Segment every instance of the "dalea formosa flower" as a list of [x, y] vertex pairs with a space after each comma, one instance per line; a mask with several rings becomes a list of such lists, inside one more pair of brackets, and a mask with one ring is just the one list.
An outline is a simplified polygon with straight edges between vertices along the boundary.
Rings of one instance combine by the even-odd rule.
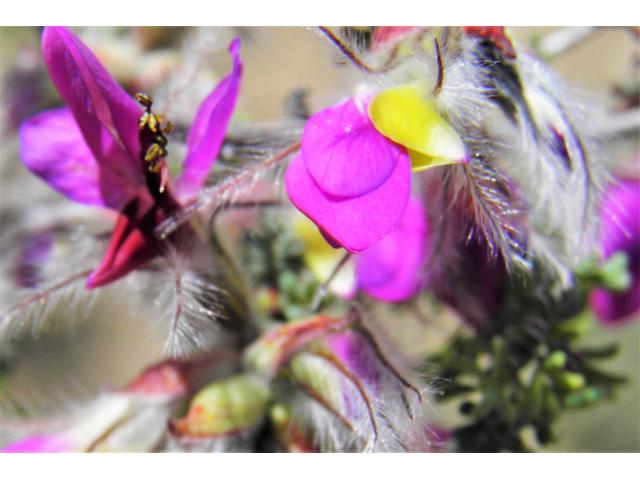
[[640, 182], [636, 180], [623, 180], [610, 189], [601, 207], [601, 221], [600, 242], [603, 256], [605, 260], [618, 253], [623, 253], [627, 259], [628, 271], [631, 277], [628, 287], [620, 291], [609, 290], [601, 287], [593, 289], [590, 296], [590, 304], [597, 317], [606, 323], [613, 323], [631, 318], [632, 314], [640, 309]]
[[44, 112], [26, 121], [20, 128], [21, 157], [25, 165], [59, 192], [79, 203], [109, 208], [120, 213], [103, 260], [88, 278], [87, 288], [99, 287], [114, 281], [146, 263], [160, 253], [162, 247], [152, 230], [193, 198], [202, 186], [219, 151], [236, 103], [243, 66], [239, 57], [240, 41], [234, 39], [229, 48], [233, 61], [233, 70], [202, 103], [188, 134], [186, 157], [181, 175], [174, 181], [170, 176], [164, 160], [170, 123], [163, 124], [162, 117], [151, 112], [152, 101], [146, 95], [138, 94], [138, 102], [118, 85], [91, 51], [68, 29], [61, 27], [47, 27], [42, 34], [42, 50], [49, 73], [67, 108]]
[[343, 247], [352, 254], [367, 249], [381, 240], [399, 223], [405, 212], [411, 189], [411, 170], [420, 170], [439, 165], [468, 162], [465, 146], [453, 128], [441, 117], [432, 101], [423, 95], [421, 85], [408, 84], [385, 90], [375, 96], [368, 94], [361, 94], [319, 112], [309, 119], [304, 130], [301, 143], [301, 153], [295, 157], [287, 171], [285, 179], [287, 192], [294, 205], [317, 224], [323, 234], [334, 247]]

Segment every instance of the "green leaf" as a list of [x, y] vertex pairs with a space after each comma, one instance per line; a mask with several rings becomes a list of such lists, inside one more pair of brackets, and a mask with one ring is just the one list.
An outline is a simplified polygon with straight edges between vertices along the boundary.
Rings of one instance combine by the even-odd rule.
[[626, 377], [614, 375], [597, 370], [594, 368], [586, 365], [581, 369], [582, 373], [587, 380], [588, 384], [595, 385], [601, 384], [608, 385], [624, 384], [627, 380]]
[[568, 394], [564, 399], [564, 406], [567, 408], [582, 408], [590, 406], [594, 404], [609, 394], [610, 390], [595, 386], [591, 386], [582, 390]]
[[618, 344], [613, 343], [611, 344], [599, 347], [592, 347], [584, 348], [576, 350], [576, 353], [580, 356], [586, 358], [598, 358], [605, 359], [613, 357], [619, 352], [619, 348]]
[[545, 390], [545, 386], [547, 381], [545, 376], [542, 372], [538, 372], [534, 377], [530, 387], [527, 391], [521, 405], [521, 413], [528, 417], [534, 418], [540, 415], [543, 405], [543, 398]]
[[587, 309], [574, 317], [557, 324], [555, 327], [555, 332], [561, 335], [565, 335], [571, 338], [576, 338], [581, 337], [595, 326], [596, 322], [595, 318], [592, 312]]
[[623, 252], [616, 252], [601, 265], [599, 272], [599, 277], [600, 283], [603, 287], [613, 291], [624, 291], [630, 288], [632, 279], [629, 269], [629, 262], [627, 254]]

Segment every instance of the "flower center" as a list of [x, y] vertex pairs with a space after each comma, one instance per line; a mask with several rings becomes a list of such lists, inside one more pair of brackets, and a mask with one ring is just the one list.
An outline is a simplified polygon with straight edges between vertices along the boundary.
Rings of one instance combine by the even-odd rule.
[[138, 126], [140, 131], [139, 138], [141, 150], [141, 155], [148, 166], [148, 170], [153, 173], [160, 173], [160, 184], [159, 189], [160, 193], [164, 193], [168, 175], [168, 169], [164, 158], [168, 153], [166, 149], [167, 141], [165, 135], [170, 133], [172, 129], [172, 125], [169, 121], [162, 127], [163, 116], [151, 113], [152, 99], [144, 94], [139, 93], [135, 95], [139, 103], [146, 107], [139, 119]]

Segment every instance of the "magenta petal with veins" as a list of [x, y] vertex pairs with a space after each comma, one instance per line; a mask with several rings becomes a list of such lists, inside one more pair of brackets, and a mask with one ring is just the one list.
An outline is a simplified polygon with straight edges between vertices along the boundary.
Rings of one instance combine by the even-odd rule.
[[321, 111], [311, 117], [306, 124], [302, 138], [301, 151], [307, 171], [321, 190], [327, 194], [342, 197], [353, 197], [365, 194], [381, 186], [394, 171], [402, 148], [390, 141], [375, 129], [367, 114], [365, 101], [357, 99], [351, 99]]
[[203, 185], [220, 150], [226, 131], [234, 110], [239, 90], [243, 66], [239, 55], [240, 39], [236, 39], [229, 45], [229, 51], [233, 59], [233, 68], [231, 73], [221, 81], [211, 94], [204, 100], [189, 131], [187, 142], [187, 155], [182, 173], [176, 182], [176, 189], [178, 197], [182, 199], [194, 196]]
[[44, 59], [54, 84], [73, 115], [85, 141], [100, 168], [99, 185], [103, 201], [106, 206], [118, 210], [133, 197], [147, 195], [144, 174], [144, 167], [141, 163], [140, 154], [138, 122], [142, 109], [135, 100], [124, 91], [108, 73], [95, 56], [74, 34], [64, 27], [46, 27], [42, 36], [42, 48]]
[[100, 189], [99, 166], [84, 140], [82, 133], [71, 112], [67, 107], [43, 112], [23, 122], [19, 130], [21, 159], [27, 168], [45, 181], [58, 192], [77, 202], [88, 205], [105, 206]]
[[285, 180], [287, 192], [294, 205], [317, 224], [329, 242], [334, 246], [339, 245], [351, 252], [358, 252], [368, 248], [380, 241], [396, 226], [403, 216], [409, 197], [411, 184], [410, 161], [406, 154], [400, 154], [394, 169], [385, 182], [375, 189], [363, 195], [350, 197], [339, 197], [327, 193], [316, 183], [306, 167], [301, 154], [294, 158], [286, 173]]

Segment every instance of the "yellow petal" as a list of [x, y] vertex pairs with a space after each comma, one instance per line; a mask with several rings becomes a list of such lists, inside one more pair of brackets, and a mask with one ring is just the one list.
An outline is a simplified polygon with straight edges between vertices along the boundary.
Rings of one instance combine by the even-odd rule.
[[[344, 249], [336, 249], [327, 243], [315, 224], [301, 213], [294, 221], [295, 231], [305, 244], [305, 252], [303, 256], [305, 263], [320, 283], [328, 279], [345, 254]], [[347, 263], [343, 265], [328, 286], [329, 290], [340, 297], [349, 297], [355, 290], [355, 264], [351, 258]]]
[[420, 170], [434, 166], [455, 163], [466, 163], [467, 159], [467, 153], [464, 144], [456, 132], [442, 117], [437, 110], [433, 101], [425, 96], [421, 87], [416, 84], [409, 84], [385, 90], [376, 96], [370, 104], [368, 112], [371, 120], [377, 130], [390, 139], [406, 147], [409, 151], [414, 169]]
[[[411, 160], [411, 167], [412, 171], [420, 171], [436, 166], [440, 166], [445, 165], [452, 164], [451, 160], [445, 158], [432, 156], [423, 154], [415, 150], [407, 149], [409, 156]], [[457, 163], [468, 163], [465, 157], [465, 160]]]

